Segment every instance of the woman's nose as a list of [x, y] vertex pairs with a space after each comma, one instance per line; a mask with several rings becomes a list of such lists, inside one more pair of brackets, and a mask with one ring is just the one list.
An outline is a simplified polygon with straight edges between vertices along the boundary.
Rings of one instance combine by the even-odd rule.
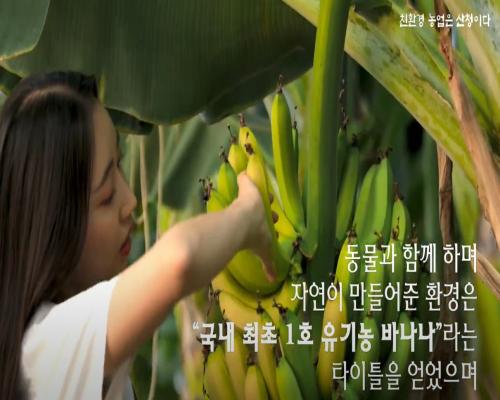
[[124, 185], [126, 186], [126, 196], [124, 204], [121, 210], [121, 219], [124, 220], [130, 219], [130, 217], [137, 205], [137, 199], [133, 192], [130, 189], [128, 185]]

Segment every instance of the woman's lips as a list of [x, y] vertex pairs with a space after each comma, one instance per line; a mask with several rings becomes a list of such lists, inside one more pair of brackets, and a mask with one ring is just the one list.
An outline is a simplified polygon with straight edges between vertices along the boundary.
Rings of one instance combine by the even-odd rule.
[[121, 247], [120, 250], [120, 254], [126, 257], [129, 255], [131, 248], [131, 241], [130, 236], [129, 236]]

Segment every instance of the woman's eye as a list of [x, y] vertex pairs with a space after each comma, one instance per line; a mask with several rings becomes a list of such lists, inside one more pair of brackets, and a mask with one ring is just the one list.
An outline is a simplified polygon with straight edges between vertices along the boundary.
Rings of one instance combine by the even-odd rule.
[[113, 191], [110, 196], [109, 196], [101, 203], [104, 205], [108, 205], [112, 202], [114, 195], [114, 191]]
[[117, 166], [119, 170], [122, 170], [122, 157], [120, 157], [117, 162]]

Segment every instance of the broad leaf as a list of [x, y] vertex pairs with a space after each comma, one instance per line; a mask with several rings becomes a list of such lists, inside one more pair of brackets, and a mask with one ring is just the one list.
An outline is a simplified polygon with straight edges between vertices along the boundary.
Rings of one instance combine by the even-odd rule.
[[0, 0], [0, 61], [5, 58], [22, 54], [32, 50], [38, 41], [45, 22], [50, 2], [50, 0], [39, 0], [35, 1], [29, 0]]
[[[279, 0], [210, 0], [156, 1], [92, 0], [84, 1], [52, 0], [40, 35], [26, 35], [22, 49], [34, 47], [33, 51], [17, 56], [19, 51], [0, 41], [0, 65], [21, 77], [39, 71], [73, 69], [95, 74], [101, 84], [103, 102], [109, 108], [125, 112], [141, 120], [157, 124], [174, 124], [201, 112], [210, 123], [244, 108], [273, 90], [280, 74], [284, 75], [286, 82], [292, 80], [311, 67], [315, 28]], [[0, 0], [2, 30], [12, 36], [15, 32], [28, 30], [35, 10], [31, 2], [23, 2], [16, 6], [16, 13], [3, 13], [7, 5], [16, 4], [11, 0]], [[41, 13], [37, 11], [37, 24], [43, 23]]]

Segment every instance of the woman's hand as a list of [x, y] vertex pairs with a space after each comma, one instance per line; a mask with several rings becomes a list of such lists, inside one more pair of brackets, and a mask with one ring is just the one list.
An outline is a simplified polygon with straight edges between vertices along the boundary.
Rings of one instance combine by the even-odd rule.
[[261, 195], [258, 189], [248, 176], [243, 172], [238, 175], [238, 197], [233, 203], [235, 207], [239, 207], [245, 215], [245, 221], [248, 222], [246, 239], [244, 244], [245, 248], [251, 249], [260, 257], [264, 265], [264, 269], [269, 280], [273, 281], [276, 276], [274, 268], [272, 256], [271, 235], [266, 219], [265, 210]]

